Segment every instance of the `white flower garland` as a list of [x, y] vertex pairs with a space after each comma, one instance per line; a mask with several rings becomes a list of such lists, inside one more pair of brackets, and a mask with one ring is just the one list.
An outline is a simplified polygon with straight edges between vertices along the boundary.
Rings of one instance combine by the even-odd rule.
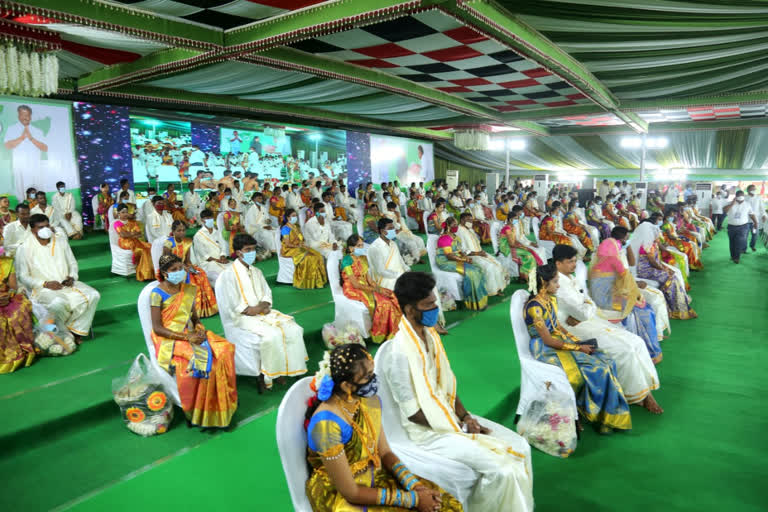
[[58, 91], [58, 77], [59, 65], [57, 57], [52, 53], [43, 53], [23, 48], [18, 48], [12, 44], [0, 48], [0, 94], [12, 94], [36, 97], [54, 94]]

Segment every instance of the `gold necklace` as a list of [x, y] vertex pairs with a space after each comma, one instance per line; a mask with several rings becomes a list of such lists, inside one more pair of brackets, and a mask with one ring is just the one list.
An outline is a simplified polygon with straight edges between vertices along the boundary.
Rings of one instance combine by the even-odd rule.
[[[371, 420], [368, 414], [363, 407], [359, 407], [361, 401], [357, 401], [358, 406], [357, 409], [361, 414], [364, 422], [371, 435], [367, 437], [361, 427], [354, 420], [354, 414], [350, 415], [348, 410], [340, 403], [340, 407], [345, 420], [349, 423], [360, 439], [362, 447], [367, 453], [367, 458], [376, 467], [380, 467], [380, 460], [378, 454], [378, 439], [374, 438], [375, 431]], [[369, 443], [368, 437], [372, 438]]]

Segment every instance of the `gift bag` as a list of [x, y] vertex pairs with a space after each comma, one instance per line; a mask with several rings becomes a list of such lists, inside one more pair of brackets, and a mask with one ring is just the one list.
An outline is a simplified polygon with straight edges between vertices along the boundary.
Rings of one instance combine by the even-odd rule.
[[529, 444], [550, 455], [563, 458], [568, 457], [576, 448], [577, 444], [576, 421], [571, 397], [552, 389], [548, 389], [542, 397], [530, 402], [520, 419], [517, 426], [518, 433], [527, 440]]
[[54, 316], [42, 305], [33, 301], [32, 304], [34, 328], [33, 326], [34, 340], [34, 345], [41, 355], [46, 356], [66, 356], [71, 354], [76, 351], [77, 347], [73, 336], [66, 327], [57, 322]]
[[354, 324], [350, 323], [338, 328], [332, 323], [325, 323], [321, 332], [322, 337], [327, 349], [331, 350], [335, 347], [352, 343], [356, 343], [365, 346], [365, 342], [358, 328]]
[[137, 434], [145, 437], [165, 433], [168, 429], [173, 418], [173, 405], [171, 394], [166, 390], [160, 372], [143, 353], [137, 356], [127, 375], [113, 380], [112, 387], [112, 393], [115, 401], [120, 408], [122, 418], [128, 429]]

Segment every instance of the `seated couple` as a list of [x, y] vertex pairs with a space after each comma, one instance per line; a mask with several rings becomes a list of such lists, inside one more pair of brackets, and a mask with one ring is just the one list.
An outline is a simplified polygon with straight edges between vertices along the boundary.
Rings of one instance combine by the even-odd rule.
[[[426, 274], [409, 272], [400, 277], [395, 286], [395, 294], [403, 310], [398, 333], [391, 341], [391, 357], [383, 359], [380, 371], [399, 406], [397, 414], [409, 438], [425, 451], [464, 464], [476, 472], [477, 476], [467, 501], [469, 510], [533, 511], [532, 476], [529, 446], [519, 435], [487, 420], [469, 415], [456, 392], [456, 381], [439, 337], [434, 328], [438, 313], [433, 278]], [[335, 349], [313, 382], [313, 388], [319, 392], [307, 411], [308, 458], [312, 471], [306, 486], [308, 497], [315, 511], [344, 511], [369, 506], [369, 510], [392, 511], [405, 508], [423, 511], [458, 511], [464, 509], [458, 499], [431, 481], [412, 474], [391, 450], [382, 429], [382, 404], [375, 396], [379, 387], [371, 356], [360, 345], [346, 345]], [[451, 482], [457, 477], [442, 467], [434, 466], [432, 474], [436, 480]]]

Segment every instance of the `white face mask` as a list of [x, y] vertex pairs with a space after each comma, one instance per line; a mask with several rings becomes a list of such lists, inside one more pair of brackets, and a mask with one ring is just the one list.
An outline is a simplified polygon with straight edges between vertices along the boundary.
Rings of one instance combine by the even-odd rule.
[[745, 199], [744, 196], [738, 196], [737, 198], [736, 196], [736, 201], [740, 203], [744, 202]]
[[465, 222], [465, 224], [464, 224], [466, 228], [471, 229], [472, 227], [472, 222]]
[[51, 238], [53, 234], [52, 230], [48, 227], [44, 227], [39, 230], [38, 231], [37, 235], [40, 239], [44, 239], [46, 240]]

